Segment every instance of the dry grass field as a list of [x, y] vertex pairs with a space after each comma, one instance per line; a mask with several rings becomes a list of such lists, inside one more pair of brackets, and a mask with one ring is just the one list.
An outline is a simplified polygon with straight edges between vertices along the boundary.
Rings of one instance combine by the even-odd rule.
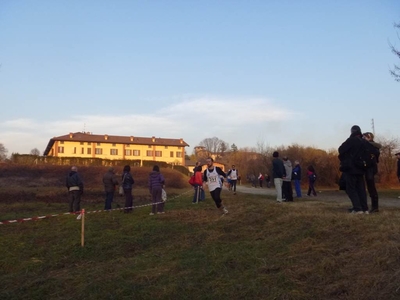
[[[62, 215], [41, 220], [0, 225], [0, 299], [396, 299], [400, 299], [400, 209], [395, 206], [386, 206], [379, 214], [355, 216], [345, 213], [349, 203], [340, 195], [338, 201], [334, 201], [335, 192], [324, 192], [316, 198], [306, 198], [292, 203], [276, 204], [273, 196], [239, 193], [235, 196], [224, 189], [222, 197], [229, 211], [228, 215], [221, 218], [207, 192], [205, 202], [195, 205], [191, 204], [191, 191], [184, 176], [171, 170], [161, 170], [167, 177], [167, 187], [170, 197], [164, 215], [149, 216], [150, 207], [137, 208], [131, 215], [117, 211], [87, 214], [85, 220], [85, 247], [81, 247], [81, 222], [73, 215]], [[66, 189], [63, 183], [69, 167], [30, 168], [18, 166], [0, 168], [0, 220], [19, 218], [65, 212], [67, 206]], [[100, 184], [104, 169], [80, 167], [79, 171], [86, 182], [83, 206], [87, 211], [103, 209], [103, 192]], [[137, 185], [134, 191], [136, 204], [149, 202], [146, 184], [148, 170], [133, 170]], [[387, 198], [394, 198], [394, 191], [384, 192]]]

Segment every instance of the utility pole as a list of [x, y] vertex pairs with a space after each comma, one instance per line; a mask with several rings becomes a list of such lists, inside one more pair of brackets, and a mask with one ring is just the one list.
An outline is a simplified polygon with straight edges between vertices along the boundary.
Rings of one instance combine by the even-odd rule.
[[375, 137], [375, 131], [374, 120], [373, 117], [371, 121], [372, 131], [372, 132]]

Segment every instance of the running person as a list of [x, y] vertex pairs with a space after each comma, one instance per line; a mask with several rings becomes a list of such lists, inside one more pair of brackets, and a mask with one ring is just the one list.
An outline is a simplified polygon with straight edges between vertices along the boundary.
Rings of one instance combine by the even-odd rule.
[[234, 195], [236, 195], [236, 187], [239, 174], [237, 168], [236, 170], [235, 165], [232, 165], [232, 169], [228, 171], [228, 178], [230, 178], [230, 182], [231, 186], [230, 191], [233, 188]]
[[211, 158], [207, 158], [206, 163], [207, 161], [207, 168], [204, 172], [203, 179], [203, 190], [207, 183], [211, 196], [215, 203], [217, 207], [223, 214], [227, 214], [228, 210], [222, 205], [222, 201], [220, 196], [222, 188], [222, 182], [220, 176], [226, 179], [226, 175], [220, 168], [213, 165], [214, 160]]

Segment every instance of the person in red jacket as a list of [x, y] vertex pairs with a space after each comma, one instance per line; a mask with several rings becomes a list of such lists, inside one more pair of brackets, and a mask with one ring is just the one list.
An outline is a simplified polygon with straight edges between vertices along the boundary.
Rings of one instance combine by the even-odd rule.
[[194, 185], [193, 183], [194, 189], [194, 194], [192, 203], [194, 204], [199, 202], [200, 201], [204, 201], [205, 197], [205, 193], [203, 189], [203, 182], [202, 167], [199, 163], [198, 166], [196, 163], [196, 167], [194, 169]]

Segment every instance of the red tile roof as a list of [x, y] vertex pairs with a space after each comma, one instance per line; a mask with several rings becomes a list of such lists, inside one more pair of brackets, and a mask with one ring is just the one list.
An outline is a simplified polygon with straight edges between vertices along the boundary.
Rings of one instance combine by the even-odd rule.
[[106, 134], [102, 135], [98, 135], [86, 132], [77, 132], [57, 137], [53, 137], [49, 142], [43, 155], [47, 155], [50, 151], [55, 141], [72, 141], [81, 142], [104, 143], [120, 144], [143, 145], [148, 145], [171, 146], [178, 146], [183, 147], [190, 146], [182, 139], [159, 138], [153, 137], [147, 137], [125, 136], [108, 135]]

